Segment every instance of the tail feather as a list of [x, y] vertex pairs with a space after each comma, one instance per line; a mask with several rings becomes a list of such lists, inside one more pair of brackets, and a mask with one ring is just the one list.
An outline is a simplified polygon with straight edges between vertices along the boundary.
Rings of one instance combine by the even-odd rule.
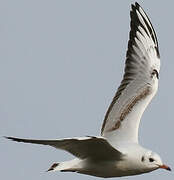
[[47, 172], [50, 171], [54, 170], [57, 166], [59, 166], [60, 163], [54, 163], [47, 171]]
[[50, 171], [54, 171], [69, 172], [67, 171], [71, 172], [75, 172], [79, 170], [77, 169], [81, 166], [79, 166], [79, 162], [81, 162], [81, 160], [77, 159], [72, 159], [74, 160], [57, 163], [54, 163], [47, 171], [47, 172]]

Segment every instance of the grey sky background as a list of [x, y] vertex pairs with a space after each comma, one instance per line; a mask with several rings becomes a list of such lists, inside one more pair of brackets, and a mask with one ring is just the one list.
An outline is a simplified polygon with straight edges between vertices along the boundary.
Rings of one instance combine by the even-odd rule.
[[[130, 19], [129, 15], [130, 9], [130, 4], [136, 1], [123, 0], [46, 0], [32, 0], [28, 1], [24, 0], [0, 0], [0, 117], [1, 121], [0, 132], [0, 136], [14, 136], [26, 138], [32, 138], [51, 139], [67, 137], [91, 135], [99, 135], [102, 122], [106, 111], [122, 78], [128, 39], [129, 27]], [[139, 136], [139, 140], [142, 145], [159, 153], [164, 162], [174, 169], [174, 161], [173, 154], [174, 150], [173, 131], [173, 102], [174, 98], [173, 93], [174, 86], [173, 81], [174, 73], [173, 69], [174, 63], [173, 56], [174, 8], [174, 1], [170, 0], [161, 1], [157, 0], [147, 0], [145, 1], [138, 1], [148, 14], [157, 33], [160, 48], [161, 60], [161, 66], [159, 88], [158, 93], [146, 110], [142, 119]], [[9, 180], [14, 179], [18, 180], [22, 179], [29, 180], [33, 179], [42, 180], [82, 180], [97, 179], [99, 178], [73, 173], [66, 173], [56, 172], [48, 173], [44, 172], [53, 164], [51, 163], [72, 159], [73, 157], [64, 151], [60, 151], [50, 147], [37, 145], [18, 143], [12, 142], [0, 137], [0, 179]], [[168, 172], [164, 170], [158, 170], [151, 173], [138, 176], [126, 177], [120, 179], [149, 180], [153, 179], [164, 180], [169, 180], [173, 179], [173, 172]]]

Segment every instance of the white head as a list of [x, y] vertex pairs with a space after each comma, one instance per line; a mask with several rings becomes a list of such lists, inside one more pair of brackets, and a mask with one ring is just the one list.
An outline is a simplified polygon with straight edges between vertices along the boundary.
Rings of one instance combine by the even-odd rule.
[[159, 155], [158, 154], [151, 151], [146, 151], [146, 153], [142, 155], [141, 160], [141, 165], [148, 171], [152, 171], [160, 168], [165, 169], [171, 171], [171, 170], [168, 166], [163, 164], [161, 159]]

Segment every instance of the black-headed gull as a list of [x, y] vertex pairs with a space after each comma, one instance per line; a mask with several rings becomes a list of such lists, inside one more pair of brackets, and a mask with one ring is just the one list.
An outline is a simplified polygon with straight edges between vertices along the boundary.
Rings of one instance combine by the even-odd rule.
[[78, 173], [101, 177], [115, 177], [135, 175], [150, 172], [157, 169], [162, 168], [167, 170], [171, 170], [168, 166], [163, 164], [161, 159], [158, 154], [147, 149], [138, 144], [138, 130], [141, 117], [144, 111], [157, 91], [160, 66], [160, 58], [158, 44], [156, 34], [148, 17], [138, 3], [132, 4], [132, 9], [130, 14], [131, 18], [131, 28], [127, 51], [124, 76], [122, 81], [105, 116], [101, 131], [101, 136], [97, 137], [90, 136], [86, 137], [51, 140], [40, 140], [24, 139], [12, 137], [6, 137], [6, 138], [19, 142], [40, 144], [45, 145], [49, 145], [53, 147], [67, 151], [75, 156], [76, 158], [70, 161], [62, 162], [53, 164], [48, 171], [78, 172]]

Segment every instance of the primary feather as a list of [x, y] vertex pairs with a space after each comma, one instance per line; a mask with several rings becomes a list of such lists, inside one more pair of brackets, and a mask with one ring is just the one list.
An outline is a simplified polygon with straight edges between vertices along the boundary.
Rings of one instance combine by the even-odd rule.
[[157, 91], [158, 85], [158, 76], [160, 68], [159, 50], [158, 45], [157, 39], [152, 25], [149, 19], [146, 14], [137, 2], [135, 5], [132, 5], [131, 16], [131, 24], [130, 22], [131, 29], [129, 37], [128, 48], [126, 56], [125, 69], [124, 75], [120, 85], [110, 106], [109, 107], [104, 120], [101, 131], [102, 136], [106, 138], [110, 141], [113, 146], [115, 142], [121, 141], [125, 141], [138, 142], [138, 133], [139, 123], [142, 115], [147, 106]]
[[122, 153], [117, 150], [110, 145], [105, 138], [101, 137], [86, 137], [72, 138], [52, 140], [43, 140], [29, 139], [25, 139], [13, 137], [7, 137], [5, 138], [10, 139], [17, 142], [31, 143], [35, 144], [48, 145], [54, 147], [58, 149], [61, 149], [66, 151], [81, 159], [89, 158], [92, 160], [98, 161], [107, 160], [111, 160], [115, 159], [119, 160], [121, 157]]

